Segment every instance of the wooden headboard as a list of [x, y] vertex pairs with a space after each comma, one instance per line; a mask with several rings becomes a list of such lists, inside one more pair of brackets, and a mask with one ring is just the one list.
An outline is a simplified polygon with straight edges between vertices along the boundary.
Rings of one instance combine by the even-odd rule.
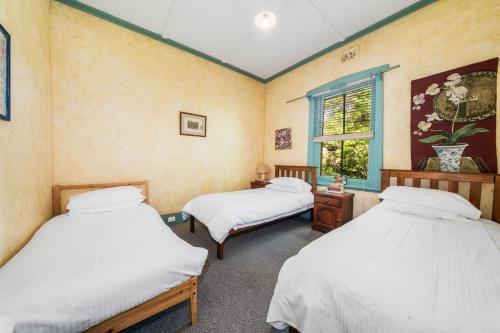
[[312, 188], [312, 192], [316, 192], [316, 171], [317, 167], [313, 166], [293, 166], [279, 165], [275, 165], [275, 177], [292, 177], [301, 179], [311, 184]]
[[[486, 219], [491, 215], [491, 219], [496, 222], [500, 222], [500, 175], [480, 173], [454, 173], [427, 171], [397, 170], [388, 169], [382, 169], [381, 188], [382, 192], [386, 188], [391, 185], [391, 178], [395, 178], [397, 186], [402, 186], [423, 187], [423, 180], [428, 180], [429, 188], [443, 190], [460, 194], [470, 201], [474, 206], [486, 213]], [[490, 188], [490, 204], [483, 205], [482, 198], [488, 196], [488, 191], [483, 191], [488, 185]], [[460, 188], [461, 183], [465, 185]], [[490, 210], [486, 212], [484, 210]]]
[[143, 187], [145, 199], [144, 202], [149, 203], [149, 185], [148, 181], [133, 181], [129, 182], [106, 183], [96, 184], [89, 184], [67, 185], [53, 185], [53, 216], [59, 215], [66, 211], [63, 207], [63, 200], [62, 191], [73, 191], [78, 190], [79, 193], [93, 190], [113, 187], [122, 186], [130, 186]]

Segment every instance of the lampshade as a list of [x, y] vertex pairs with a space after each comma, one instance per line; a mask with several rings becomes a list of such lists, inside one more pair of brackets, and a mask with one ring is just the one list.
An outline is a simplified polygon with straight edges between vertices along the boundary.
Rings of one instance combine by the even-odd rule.
[[270, 172], [270, 167], [266, 164], [260, 164], [257, 169], [256, 172], [259, 174], [265, 174]]
[[258, 28], [262, 30], [268, 30], [272, 28], [276, 23], [276, 17], [273, 13], [264, 11], [258, 14], [255, 18], [255, 23]]

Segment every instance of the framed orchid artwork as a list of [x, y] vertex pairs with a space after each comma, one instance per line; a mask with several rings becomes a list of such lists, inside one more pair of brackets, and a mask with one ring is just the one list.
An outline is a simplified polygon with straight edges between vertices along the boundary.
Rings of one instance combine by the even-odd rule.
[[279, 129], [275, 131], [275, 150], [280, 150], [291, 149], [292, 147], [292, 140], [291, 133], [292, 129], [290, 128], [285, 128], [283, 129]]
[[0, 25], [0, 120], [10, 121], [11, 117], [10, 112], [10, 34], [6, 31], [2, 25]]
[[412, 155], [412, 168], [419, 170], [477, 173], [484, 172], [497, 173], [496, 144], [496, 95], [498, 58], [488, 60], [412, 81], [411, 119]]

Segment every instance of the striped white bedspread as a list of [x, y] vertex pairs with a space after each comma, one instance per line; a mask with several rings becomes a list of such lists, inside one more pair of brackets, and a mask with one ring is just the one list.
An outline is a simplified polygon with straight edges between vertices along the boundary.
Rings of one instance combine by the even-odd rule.
[[483, 220], [476, 222], [436, 220], [385, 209], [378, 205], [353, 221], [313, 242], [301, 250], [299, 254], [287, 260], [281, 269], [266, 321], [278, 327], [285, 327], [285, 323], [297, 328], [303, 333], [342, 332], [372, 333], [435, 332], [500, 332], [500, 225], [491, 221]]
[[184, 219], [188, 215], [193, 216], [207, 227], [213, 239], [221, 244], [225, 240], [231, 230], [249, 226], [261, 224], [272, 220], [306, 211], [313, 207], [314, 197], [311, 192], [305, 192], [297, 193], [273, 190], [266, 188], [255, 189], [229, 192], [215, 193], [198, 196], [187, 203], [182, 210]]
[[123, 209], [115, 212], [79, 215], [61, 215], [52, 219], [42, 226], [26, 246], [0, 270], [0, 317], [14, 319], [16, 332], [79, 332], [142, 303], [202, 272], [208, 250], [191, 246], [175, 235], [153, 208], [146, 204], [142, 204], [138, 207]]

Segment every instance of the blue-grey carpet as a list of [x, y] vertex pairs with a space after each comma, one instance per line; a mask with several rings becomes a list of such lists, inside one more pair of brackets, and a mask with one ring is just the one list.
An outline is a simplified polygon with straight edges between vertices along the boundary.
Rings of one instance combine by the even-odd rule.
[[225, 257], [223, 261], [216, 259], [216, 247], [206, 229], [197, 223], [195, 234], [189, 233], [189, 223], [183, 223], [171, 226], [178, 236], [195, 246], [207, 248], [209, 253], [203, 272], [199, 278], [199, 323], [192, 327], [189, 323], [189, 304], [186, 302], [137, 324], [130, 328], [125, 332], [214, 332], [221, 333], [228, 332], [261, 333], [280, 332], [271, 328], [265, 321], [269, 305], [280, 269], [286, 259], [296, 254], [299, 250], [323, 234], [310, 229], [310, 221], [303, 218], [294, 218], [230, 239], [225, 245]]

